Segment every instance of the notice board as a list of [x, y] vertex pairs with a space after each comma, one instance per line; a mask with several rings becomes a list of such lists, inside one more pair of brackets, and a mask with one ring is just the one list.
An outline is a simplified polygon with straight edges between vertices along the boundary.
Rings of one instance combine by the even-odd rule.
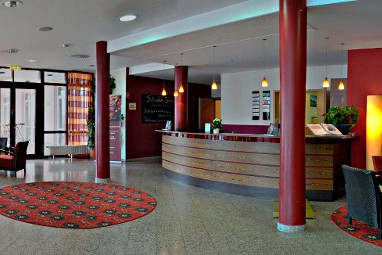
[[166, 121], [173, 121], [174, 117], [174, 96], [166, 96], [147, 94], [142, 94], [142, 124], [157, 124], [166, 123]]

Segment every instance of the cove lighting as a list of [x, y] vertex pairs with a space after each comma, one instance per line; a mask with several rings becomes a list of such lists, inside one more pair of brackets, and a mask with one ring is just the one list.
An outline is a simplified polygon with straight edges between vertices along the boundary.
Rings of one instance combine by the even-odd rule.
[[135, 15], [130, 14], [128, 15], [123, 16], [117, 19], [122, 22], [126, 22], [131, 21], [136, 19], [138, 17]]
[[314, 6], [319, 6], [324, 5], [335, 4], [339, 3], [354, 2], [358, 0], [308, 0], [307, 2], [307, 6], [311, 7]]

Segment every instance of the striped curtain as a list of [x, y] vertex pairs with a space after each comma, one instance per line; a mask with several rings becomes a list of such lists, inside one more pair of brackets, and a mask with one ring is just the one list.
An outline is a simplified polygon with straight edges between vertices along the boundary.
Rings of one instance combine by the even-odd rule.
[[88, 128], [86, 123], [88, 108], [93, 106], [91, 87], [92, 79], [92, 74], [76, 73], [68, 73], [68, 115], [68, 145], [87, 145]]

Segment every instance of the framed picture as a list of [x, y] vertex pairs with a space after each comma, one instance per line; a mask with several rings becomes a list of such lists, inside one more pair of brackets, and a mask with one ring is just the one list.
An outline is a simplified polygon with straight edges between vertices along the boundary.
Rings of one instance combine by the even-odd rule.
[[317, 107], [317, 95], [315, 95], [311, 94], [310, 97], [310, 107]]

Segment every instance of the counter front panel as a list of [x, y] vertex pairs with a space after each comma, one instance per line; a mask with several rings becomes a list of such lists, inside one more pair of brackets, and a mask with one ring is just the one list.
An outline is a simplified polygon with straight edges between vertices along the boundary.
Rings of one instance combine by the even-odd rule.
[[[260, 197], [277, 197], [279, 185], [280, 151], [279, 137], [269, 137], [253, 136], [247, 137], [240, 135], [238, 139], [230, 134], [228, 139], [221, 138], [225, 135], [200, 136], [179, 132], [165, 132], [162, 137], [162, 166], [166, 169], [165, 172], [168, 176], [193, 185], [239, 194], [250, 195]], [[318, 139], [313, 139], [314, 143], [306, 143], [306, 187], [308, 200], [333, 200], [343, 192], [343, 179], [341, 165], [349, 163], [349, 146], [350, 139], [340, 139], [335, 141], [331, 138], [329, 143], [320, 143]], [[325, 138], [320, 141], [325, 142]]]

